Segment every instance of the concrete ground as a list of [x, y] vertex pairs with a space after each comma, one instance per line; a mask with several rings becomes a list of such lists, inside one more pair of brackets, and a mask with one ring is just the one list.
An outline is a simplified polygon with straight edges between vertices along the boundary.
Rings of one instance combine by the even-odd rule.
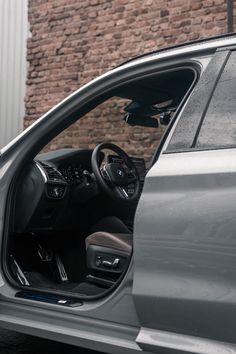
[[99, 352], [96, 352], [56, 342], [27, 335], [18, 333], [0, 328], [0, 354], [54, 354], [52, 353], [61, 354], [99, 354]]

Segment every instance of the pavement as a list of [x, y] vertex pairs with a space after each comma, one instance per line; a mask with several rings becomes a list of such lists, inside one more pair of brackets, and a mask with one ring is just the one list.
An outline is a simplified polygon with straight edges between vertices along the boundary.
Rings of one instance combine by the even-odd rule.
[[95, 352], [90, 350], [86, 350], [82, 348], [72, 346], [49, 340], [43, 339], [36, 337], [18, 333], [0, 328], [0, 354], [55, 354], [53, 353], [60, 354], [103, 354], [100, 352]]

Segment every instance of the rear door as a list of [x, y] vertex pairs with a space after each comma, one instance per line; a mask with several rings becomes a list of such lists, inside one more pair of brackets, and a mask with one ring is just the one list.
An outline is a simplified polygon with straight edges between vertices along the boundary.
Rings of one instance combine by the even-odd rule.
[[147, 175], [144, 190], [138, 208], [135, 223], [134, 252], [134, 278], [133, 293], [141, 327], [137, 342], [145, 350], [159, 352], [160, 348], [166, 348], [167, 352], [223, 353], [233, 349], [231, 345], [221, 344], [226, 341], [236, 343], [235, 331], [236, 323], [236, 69], [236, 52], [232, 50], [221, 50], [216, 52], [196, 86], [183, 111], [168, 143], [164, 147], [161, 155]]

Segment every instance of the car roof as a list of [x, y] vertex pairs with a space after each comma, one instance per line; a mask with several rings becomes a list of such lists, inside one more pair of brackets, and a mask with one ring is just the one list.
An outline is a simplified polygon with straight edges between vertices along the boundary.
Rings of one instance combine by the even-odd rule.
[[196, 40], [168, 47], [165, 47], [151, 52], [145, 53], [130, 59], [118, 65], [118, 67], [134, 61], [138, 61], [141, 59], [150, 57], [158, 54], [167, 53], [165, 54], [170, 53], [179, 49], [181, 49], [182, 54], [187, 54], [193, 51], [193, 48], [200, 52], [207, 49], [207, 45], [209, 44], [211, 50], [215, 50], [218, 48], [227, 46], [236, 45], [236, 33], [228, 33], [226, 34], [220, 35]]

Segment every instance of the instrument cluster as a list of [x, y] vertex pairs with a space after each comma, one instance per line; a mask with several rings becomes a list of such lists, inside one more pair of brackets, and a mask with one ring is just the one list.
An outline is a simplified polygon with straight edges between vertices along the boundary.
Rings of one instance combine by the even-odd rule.
[[74, 184], [78, 184], [82, 182], [84, 174], [84, 170], [81, 164], [78, 165], [72, 164], [73, 165], [66, 166], [59, 168], [59, 170], [65, 179], [67, 183], [71, 185]]

